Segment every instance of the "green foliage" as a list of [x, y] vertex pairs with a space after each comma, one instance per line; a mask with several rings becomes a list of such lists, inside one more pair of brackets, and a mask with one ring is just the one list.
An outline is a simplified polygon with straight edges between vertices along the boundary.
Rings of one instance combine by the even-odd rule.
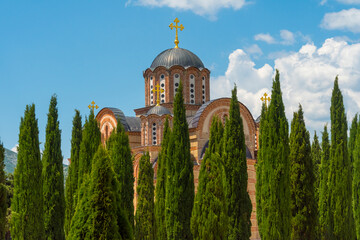
[[329, 202], [328, 208], [329, 218], [329, 229], [333, 230], [330, 239], [345, 239], [350, 240], [355, 238], [355, 230], [352, 206], [352, 193], [351, 184], [352, 180], [351, 171], [351, 165], [348, 153], [347, 138], [347, 124], [344, 105], [343, 104], [343, 98], [338, 85], [338, 78], [336, 77], [332, 94], [330, 111], [331, 113], [331, 136], [330, 159], [330, 163], [328, 180]]
[[311, 156], [313, 164], [313, 167], [314, 171], [313, 171], [315, 179], [314, 186], [314, 191], [315, 195], [314, 200], [315, 201], [317, 206], [318, 206], [319, 200], [319, 193], [320, 179], [320, 175], [321, 155], [321, 148], [318, 137], [315, 130], [313, 142], [311, 146]]
[[223, 127], [218, 118], [214, 117], [211, 124], [209, 146], [202, 161], [199, 177], [199, 182], [197, 195], [195, 197], [194, 207], [191, 220], [191, 228], [194, 240], [219, 239], [217, 240], [225, 239], [227, 235], [228, 218], [225, 200], [225, 195], [223, 187], [223, 168], [220, 161], [222, 152], [221, 153], [222, 147]]
[[2, 143], [0, 141], [0, 239], [4, 239], [5, 238], [6, 228], [7, 205], [7, 196], [8, 194], [6, 185], [6, 181], [5, 170], [4, 172], [5, 165], [4, 161], [5, 157], [4, 152], [5, 150]]
[[290, 239], [290, 231], [291, 227], [290, 222], [291, 217], [290, 204], [290, 180], [289, 171], [290, 167], [289, 154], [288, 123], [285, 114], [285, 109], [283, 103], [278, 70], [277, 70], [272, 89], [271, 101], [269, 107], [266, 112], [266, 124], [261, 125], [260, 148], [260, 152], [259, 156], [261, 160], [258, 163], [257, 168], [260, 168], [261, 190], [258, 197], [260, 199], [261, 207], [259, 226], [260, 234], [263, 240], [270, 240], [275, 239], [279, 240], [286, 239]]
[[68, 237], [69, 240], [86, 239], [133, 239], [131, 228], [120, 203], [119, 184], [116, 178], [113, 168], [113, 164], [106, 150], [100, 145], [93, 159], [93, 165], [91, 174], [84, 177], [84, 181], [78, 192], [80, 199], [75, 212]]
[[137, 208], [135, 218], [136, 225], [135, 226], [135, 239], [147, 240], [151, 240], [155, 239], [155, 226], [154, 203], [154, 186], [153, 182], [154, 172], [152, 165], [150, 161], [150, 157], [148, 153], [146, 153], [140, 158], [139, 165], [139, 174], [137, 190], [138, 198]]
[[43, 196], [42, 165], [40, 158], [39, 140], [38, 135], [39, 133], [37, 120], [35, 116], [35, 104], [25, 106], [24, 118], [21, 118], [19, 138], [18, 157], [17, 165], [14, 174], [14, 194], [11, 207], [12, 207], [11, 232], [12, 238], [15, 240], [21, 240], [25, 239], [32, 240], [40, 240], [44, 239], [44, 222], [43, 209]]
[[299, 107], [299, 111], [294, 113], [293, 119], [291, 124], [290, 145], [290, 153], [289, 157], [290, 161], [290, 175], [291, 211], [292, 215], [291, 226], [291, 239], [303, 239], [312, 240], [316, 239], [317, 211], [314, 190], [314, 181], [315, 183], [313, 164], [311, 157], [310, 134], [306, 129], [301, 104]]
[[66, 190], [65, 195], [66, 204], [65, 219], [65, 231], [66, 237], [70, 231], [71, 221], [75, 211], [77, 199], [78, 182], [79, 160], [80, 147], [82, 136], [82, 122], [79, 110], [75, 110], [75, 115], [73, 119], [72, 135], [71, 144], [71, 161], [68, 172], [65, 189]]
[[91, 173], [92, 163], [92, 159], [99, 146], [101, 142], [101, 134], [96, 120], [94, 115], [94, 111], [90, 109], [90, 115], [85, 121], [84, 128], [82, 134], [82, 138], [80, 147], [79, 160], [78, 183], [78, 189], [82, 183], [85, 176]]
[[246, 149], [244, 132], [242, 119], [240, 115], [240, 106], [236, 95], [237, 91], [236, 86], [232, 92], [232, 96], [229, 113], [229, 120], [227, 120], [225, 125], [223, 154], [225, 174], [225, 193], [229, 219], [228, 232], [228, 239], [249, 239], [251, 235], [251, 221], [250, 221], [252, 209], [251, 201], [247, 190], [248, 178], [247, 170]]
[[357, 131], [356, 138], [353, 155], [353, 181], [352, 185], [353, 195], [353, 202], [354, 218], [355, 222], [356, 232], [357, 239], [360, 239], [360, 127], [357, 127]]
[[133, 201], [134, 195], [134, 185], [133, 166], [133, 162], [129, 143], [129, 139], [122, 125], [120, 120], [117, 120], [118, 124], [116, 129], [111, 135], [108, 142], [108, 147], [111, 160], [112, 159], [116, 176], [119, 183], [119, 192], [121, 200], [121, 207], [126, 213], [127, 218], [133, 229], [134, 227], [134, 205]]
[[[262, 149], [262, 145], [263, 139], [267, 138], [266, 137], [263, 133], [267, 131], [266, 129], [267, 125], [267, 115], [266, 117], [267, 108], [265, 104], [263, 104], [261, 113], [260, 122], [259, 134], [258, 143], [258, 158], [255, 168], [256, 166], [256, 213], [258, 226], [261, 226], [262, 220], [262, 200], [263, 194], [261, 194], [261, 187], [264, 183], [262, 181], [262, 167], [264, 166], [263, 161], [266, 152]], [[259, 231], [261, 237], [261, 231]]]
[[353, 166], [354, 158], [354, 153], [356, 141], [357, 132], [358, 124], [358, 118], [357, 114], [356, 114], [352, 121], [351, 127], [350, 130], [350, 135], [348, 144], [348, 148], [349, 158], [351, 163], [351, 167]]
[[100, 146], [94, 157], [93, 162], [93, 169], [91, 175], [91, 184], [89, 189], [90, 193], [90, 204], [91, 212], [90, 217], [91, 225], [91, 229], [89, 233], [91, 239], [122, 239], [119, 231], [119, 227], [117, 223], [117, 208], [116, 204], [117, 202], [115, 194], [119, 194], [113, 190], [115, 190], [113, 183], [116, 179], [110, 158], [105, 149], [101, 146]]
[[166, 208], [166, 226], [168, 239], [177, 240], [192, 239], [190, 227], [190, 221], [194, 200], [194, 186], [193, 165], [190, 154], [190, 145], [188, 127], [183, 99], [183, 88], [181, 82], [174, 100], [174, 107], [173, 130], [169, 142], [167, 163], [166, 167], [167, 171], [166, 192], [166, 200], [165, 204]]
[[14, 187], [14, 175], [11, 173], [7, 173], [6, 176], [6, 180], [5, 185], [7, 192], [7, 202], [6, 206], [7, 206], [6, 216], [5, 235], [5, 239], [10, 239], [10, 229], [11, 213], [11, 202], [13, 197]]
[[171, 134], [171, 128], [170, 130], [168, 119], [166, 118], [164, 125], [162, 145], [161, 151], [158, 157], [158, 165], [155, 194], [155, 206], [156, 232], [156, 238], [159, 240], [167, 240], [166, 226], [165, 215], [165, 206], [166, 184], [166, 163], [169, 139]]
[[49, 109], [47, 126], [46, 127], [46, 138], [45, 147], [42, 160], [43, 164], [42, 177], [43, 175], [43, 203], [44, 217], [45, 239], [58, 240], [65, 240], [64, 225], [65, 206], [64, 193], [64, 188], [63, 165], [62, 166], [63, 159], [61, 151], [61, 131], [59, 128], [57, 101], [55, 94], [51, 99]]
[[330, 232], [329, 225], [328, 220], [329, 222], [328, 205], [328, 179], [330, 155], [330, 148], [329, 135], [327, 130], [327, 126], [325, 124], [324, 129], [322, 136], [322, 146], [320, 172], [320, 176], [319, 199], [319, 229], [321, 237], [324, 240], [329, 239]]

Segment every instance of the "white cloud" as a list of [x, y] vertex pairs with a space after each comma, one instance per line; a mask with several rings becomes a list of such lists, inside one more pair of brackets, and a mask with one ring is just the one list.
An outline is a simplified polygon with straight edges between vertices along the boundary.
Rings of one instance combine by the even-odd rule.
[[263, 54], [262, 50], [260, 48], [257, 44], [253, 44], [253, 45], [246, 47], [245, 46], [245, 50], [248, 54], [253, 55], [255, 55], [255, 57], [260, 56]]
[[360, 68], [360, 43], [349, 44], [345, 41], [331, 38], [325, 41], [321, 47], [317, 47], [311, 43], [303, 45], [299, 51], [291, 53], [285, 56], [281, 56], [275, 59], [274, 64], [274, 68], [267, 64], [262, 67], [256, 68], [255, 64], [243, 50], [239, 49], [230, 54], [229, 59], [229, 65], [226, 73], [222, 76], [217, 77], [212, 80], [212, 97], [216, 98], [230, 95], [231, 90], [236, 82], [238, 89], [238, 98], [242, 102], [249, 108], [255, 118], [260, 115], [261, 103], [259, 99], [264, 92], [270, 93], [274, 71], [275, 68], [279, 69], [283, 98], [286, 109], [286, 114], [290, 124], [294, 111], [298, 110], [299, 103], [303, 106], [304, 114], [308, 129], [321, 131], [325, 123], [330, 121], [330, 103], [333, 84], [336, 75], [339, 75], [339, 84], [344, 97], [344, 102], [349, 122], [356, 112], [360, 112]]
[[295, 37], [294, 33], [291, 32], [287, 30], [281, 30], [280, 33], [280, 35], [282, 39], [282, 44], [287, 45], [291, 45], [295, 43]]
[[338, 2], [346, 4], [360, 4], [360, 0], [337, 0]]
[[255, 34], [254, 39], [257, 41], [263, 41], [269, 44], [273, 44], [276, 43], [275, 39], [269, 34], [268, 33], [264, 34], [265, 33], [261, 33], [256, 35]]
[[230, 8], [236, 10], [240, 9], [246, 4], [245, 0], [195, 0], [197, 1], [189, 0], [128, 0], [127, 5], [131, 4], [149, 7], [167, 7], [179, 10], [188, 10], [193, 12], [196, 14], [204, 16], [209, 16], [214, 19], [216, 15], [219, 10], [225, 8]]
[[16, 144], [11, 150], [12, 151], [18, 153], [18, 146], [20, 145]]
[[309, 36], [304, 35], [300, 32], [298, 32], [294, 33], [288, 30], [284, 29], [280, 30], [278, 40], [268, 33], [260, 33], [254, 36], [254, 40], [258, 41], [262, 41], [267, 43], [270, 44], [274, 44], [291, 45], [295, 43], [296, 39], [300, 39], [300, 41], [306, 42], [310, 42], [311, 40]]
[[355, 33], [359, 33], [360, 31], [360, 10], [358, 9], [352, 8], [347, 10], [343, 10], [339, 12], [327, 13], [324, 17], [322, 21], [321, 26], [322, 27], [329, 30], [345, 30], [350, 31]]

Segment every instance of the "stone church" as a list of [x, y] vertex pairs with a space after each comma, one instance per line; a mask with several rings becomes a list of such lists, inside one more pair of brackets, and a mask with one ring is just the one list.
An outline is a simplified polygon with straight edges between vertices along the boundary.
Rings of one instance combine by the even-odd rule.
[[[139, 160], [144, 152], [148, 151], [155, 171], [154, 182], [156, 181], [157, 158], [161, 148], [164, 121], [168, 118], [171, 126], [172, 121], [173, 105], [175, 95], [181, 82], [183, 86], [183, 94], [189, 131], [191, 154], [194, 165], [194, 173], [195, 189], [197, 189], [200, 166], [209, 141], [210, 124], [213, 117], [217, 116], [223, 120], [229, 115], [230, 98], [210, 99], [210, 72], [204, 65], [200, 58], [191, 51], [178, 47], [177, 29], [183, 30], [182, 25], [178, 26], [178, 19], [175, 20], [176, 25], [171, 24], [169, 28], [176, 28], [175, 48], [168, 49], [160, 53], [143, 73], [144, 80], [145, 106], [134, 110], [135, 117], [125, 116], [120, 108], [106, 107], [100, 110], [96, 117], [99, 123], [103, 144], [120, 121], [129, 137], [130, 145], [134, 159], [135, 190], [137, 185], [138, 169]], [[246, 146], [248, 177], [248, 190], [253, 206], [253, 211], [251, 216], [252, 228], [252, 234], [251, 239], [260, 239], [256, 218], [255, 186], [256, 178], [255, 167], [257, 152], [257, 140], [259, 123], [253, 117], [251, 113], [245, 105], [239, 102], [241, 115], [243, 121]], [[134, 201], [136, 202], [136, 192]]]

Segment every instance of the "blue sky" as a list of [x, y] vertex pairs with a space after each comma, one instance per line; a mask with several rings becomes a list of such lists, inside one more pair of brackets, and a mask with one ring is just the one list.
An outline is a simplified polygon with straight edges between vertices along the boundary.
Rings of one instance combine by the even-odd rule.
[[238, 87], [238, 98], [249, 107], [255, 118], [259, 115], [261, 103], [259, 99], [264, 92], [270, 92], [272, 79], [276, 67], [280, 70], [285, 105], [289, 123], [300, 102], [303, 106], [309, 131], [320, 131], [325, 123], [329, 122], [329, 105], [333, 80], [338, 73], [343, 92], [349, 122], [360, 107], [360, 9], [360, 0], [306, 0], [302, 1], [228, 0], [182, 0], [77, 1], [11, 1], [0, 0], [0, 98], [2, 113], [0, 119], [0, 138], [6, 148], [10, 149], [17, 145], [20, 119], [27, 104], [35, 103], [40, 133], [40, 141], [44, 142], [48, 108], [51, 95], [57, 94], [62, 138], [63, 158], [69, 158], [72, 121], [75, 109], [79, 109], [84, 119], [89, 113], [88, 105], [93, 99], [100, 108], [111, 106], [122, 109], [126, 115], [134, 116], [133, 109], [144, 106], [144, 85], [142, 73], [160, 52], [173, 46], [175, 32], [167, 27], [177, 16], [186, 29], [179, 34], [180, 46], [197, 54], [211, 72], [211, 98], [228, 96], [235, 82]]

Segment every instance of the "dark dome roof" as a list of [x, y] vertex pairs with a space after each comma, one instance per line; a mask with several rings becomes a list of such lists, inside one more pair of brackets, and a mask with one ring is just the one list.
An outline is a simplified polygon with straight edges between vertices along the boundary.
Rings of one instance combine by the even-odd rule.
[[204, 68], [204, 65], [198, 56], [197, 56], [193, 53], [185, 49], [179, 48], [172, 48], [162, 52], [156, 57], [152, 63], [150, 68], [154, 69], [159, 66], [163, 66], [167, 68], [177, 65], [183, 66], [184, 68], [191, 67]]
[[171, 115], [171, 112], [166, 107], [160, 106], [155, 106], [153, 107], [148, 111], [146, 115], [150, 115], [153, 114], [161, 116], [164, 115]]

